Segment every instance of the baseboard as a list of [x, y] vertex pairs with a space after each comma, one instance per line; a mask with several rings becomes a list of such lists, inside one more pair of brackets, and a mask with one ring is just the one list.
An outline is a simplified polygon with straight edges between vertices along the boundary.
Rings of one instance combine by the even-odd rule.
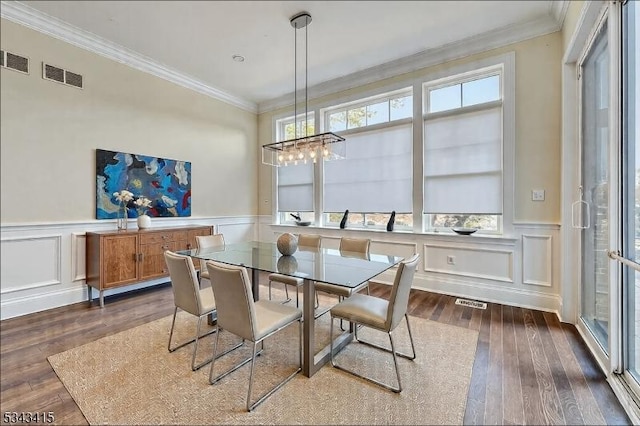
[[[78, 285], [71, 288], [66, 288], [61, 290], [22, 297], [0, 302], [0, 320], [3, 320], [60, 307], [81, 302], [86, 302], [88, 299], [88, 291], [86, 285]], [[168, 282], [168, 278], [162, 278], [129, 286], [116, 288], [104, 291], [105, 297], [148, 287]], [[99, 303], [98, 299], [99, 292], [94, 289], [93, 292], [94, 303]]]
[[518, 307], [528, 309], [532, 309], [554, 313], [559, 317], [559, 312], [561, 300], [558, 295], [544, 293], [511, 288], [502, 287], [477, 281], [460, 280], [456, 279], [422, 275], [415, 274], [413, 288], [420, 289], [436, 293], [443, 294], [486, 302], [495, 303]]

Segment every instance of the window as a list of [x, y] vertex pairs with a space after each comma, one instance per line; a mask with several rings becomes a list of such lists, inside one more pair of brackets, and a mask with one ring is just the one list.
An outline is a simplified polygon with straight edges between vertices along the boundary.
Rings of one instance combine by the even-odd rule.
[[412, 154], [413, 150], [412, 123], [412, 95], [408, 89], [397, 93], [384, 95], [324, 111], [330, 131], [346, 131], [342, 134], [348, 139], [347, 148], [347, 158], [343, 160], [324, 162], [323, 198], [325, 215], [324, 220], [327, 225], [336, 225], [340, 223], [345, 210], [349, 210], [348, 222], [350, 227], [363, 227], [384, 228], [389, 220], [392, 211], [396, 211], [395, 227], [400, 228], [412, 228]]
[[[287, 166], [277, 168], [277, 208], [280, 218], [280, 223], [293, 223], [295, 220], [291, 214], [299, 215], [303, 221], [314, 221], [314, 173], [313, 162], [299, 162], [292, 157], [291, 162], [287, 162]], [[314, 120], [313, 115], [309, 114], [306, 123], [301, 115], [295, 123], [294, 116], [276, 121], [276, 142], [288, 140], [308, 134], [314, 134]]]
[[394, 95], [392, 94], [363, 101], [360, 101], [341, 108], [331, 108], [326, 114], [328, 126], [328, 131], [334, 132], [338, 132], [351, 129], [355, 129], [382, 123], [409, 118], [412, 118], [413, 111], [412, 96], [405, 91], [403, 93]]
[[431, 230], [456, 226], [475, 227], [487, 231], [499, 231], [501, 227], [502, 203], [502, 154], [503, 144], [502, 129], [503, 113], [502, 109], [501, 68], [494, 68], [478, 74], [454, 77], [424, 84], [424, 197], [423, 201], [426, 229]]
[[[338, 104], [324, 104], [316, 107], [306, 122], [300, 117], [297, 125], [299, 135], [307, 128], [314, 133], [332, 131], [345, 138], [346, 159], [321, 161], [316, 164], [277, 168], [277, 213], [280, 223], [294, 223], [293, 214], [321, 226], [337, 227], [348, 209], [347, 228], [385, 229], [392, 211], [396, 211], [394, 229], [421, 232], [446, 231], [455, 226], [480, 228], [481, 232], [508, 235], [513, 231], [514, 155], [515, 127], [515, 52], [435, 70], [430, 78], [414, 79], [404, 87]], [[280, 141], [293, 138], [297, 126], [291, 116], [274, 123]], [[413, 169], [416, 162], [422, 161], [422, 172]], [[294, 158], [288, 164], [296, 165]]]

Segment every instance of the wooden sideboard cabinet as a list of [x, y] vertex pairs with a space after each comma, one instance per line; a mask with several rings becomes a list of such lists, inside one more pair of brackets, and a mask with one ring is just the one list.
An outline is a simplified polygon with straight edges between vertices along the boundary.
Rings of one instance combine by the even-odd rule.
[[[137, 230], [86, 232], [86, 281], [88, 288], [88, 301], [92, 303], [92, 288], [99, 290], [100, 307], [104, 307], [104, 290], [134, 284], [139, 282], [168, 276], [168, 271], [164, 259], [164, 250], [175, 251], [196, 248], [196, 236], [203, 235], [211, 235], [213, 231], [212, 226], [190, 226], [173, 228]], [[199, 262], [194, 262], [194, 267], [199, 268]]]

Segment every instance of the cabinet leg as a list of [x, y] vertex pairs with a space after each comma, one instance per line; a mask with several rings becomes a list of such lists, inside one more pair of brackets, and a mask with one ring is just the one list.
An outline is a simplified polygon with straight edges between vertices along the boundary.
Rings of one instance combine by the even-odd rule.
[[88, 290], [88, 298], [89, 306], [91, 306], [92, 302], [92, 286], [89, 285], [87, 286]]
[[103, 290], [100, 290], [99, 301], [100, 299], [100, 307], [103, 308], [104, 308], [104, 297]]

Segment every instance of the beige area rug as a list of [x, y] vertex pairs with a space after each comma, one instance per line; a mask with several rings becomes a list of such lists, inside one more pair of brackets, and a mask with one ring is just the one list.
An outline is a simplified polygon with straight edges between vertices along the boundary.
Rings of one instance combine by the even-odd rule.
[[[90, 424], [365, 424], [462, 424], [478, 335], [476, 331], [411, 317], [411, 324], [418, 356], [414, 362], [399, 357], [399, 365], [404, 388], [400, 394], [395, 394], [327, 365], [311, 378], [299, 374], [249, 414], [245, 410], [249, 373], [249, 363], [213, 386], [208, 384], [209, 365], [193, 373], [190, 367], [192, 344], [170, 353], [166, 350], [171, 320], [169, 316], [49, 357], [49, 362], [82, 411]], [[298, 327], [294, 324], [266, 341], [264, 354], [257, 358], [252, 401], [256, 399], [295, 368], [297, 361]], [[351, 343], [336, 357], [339, 362], [387, 381], [396, 379], [391, 355], [358, 343]], [[195, 330], [195, 317], [182, 313], [176, 322], [176, 341], [185, 341]], [[217, 373], [250, 355], [250, 343], [218, 360], [215, 365]], [[327, 342], [329, 314], [317, 321], [316, 339]], [[358, 335], [380, 343], [389, 343], [386, 334], [362, 329]], [[214, 335], [202, 340], [199, 349], [201, 359], [212, 354]], [[395, 332], [402, 351], [409, 350], [406, 328], [403, 323]], [[220, 336], [220, 345], [225, 348], [237, 341], [235, 337], [223, 331]]]

